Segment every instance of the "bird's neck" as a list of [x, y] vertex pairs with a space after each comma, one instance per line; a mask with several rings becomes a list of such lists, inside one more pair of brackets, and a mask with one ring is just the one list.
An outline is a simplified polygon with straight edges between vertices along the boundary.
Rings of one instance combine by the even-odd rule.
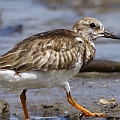
[[91, 42], [96, 40], [93, 34], [92, 33], [84, 32], [80, 32], [80, 35], [86, 40]]
[[82, 67], [83, 67], [93, 60], [95, 56], [95, 47], [94, 42], [96, 39], [94, 37], [92, 32], [90, 30], [89, 32], [89, 28], [87, 31], [82, 29], [83, 30], [78, 30], [75, 28], [73, 28], [73, 31], [79, 35], [84, 39], [84, 47], [83, 58], [83, 62]]
[[95, 50], [96, 52], [94, 42], [92, 41], [85, 40], [84, 49], [85, 47], [84, 52], [83, 63], [82, 67], [83, 67], [93, 60], [95, 56]]
[[92, 32], [90, 29], [85, 30], [87, 29], [76, 30], [78, 29], [74, 28], [71, 30], [73, 31], [79, 35], [80, 35], [86, 40], [91, 41], [95, 41], [96, 39], [94, 36], [93, 30]]

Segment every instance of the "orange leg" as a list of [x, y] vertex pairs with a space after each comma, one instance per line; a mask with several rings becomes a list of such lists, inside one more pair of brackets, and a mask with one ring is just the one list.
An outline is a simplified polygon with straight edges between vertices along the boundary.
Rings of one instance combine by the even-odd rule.
[[23, 90], [20, 96], [21, 104], [22, 102], [22, 107], [24, 112], [25, 118], [25, 120], [30, 120], [29, 117], [29, 116], [26, 104], [26, 91], [28, 90]]
[[106, 115], [102, 113], [93, 113], [88, 110], [84, 108], [80, 105], [75, 102], [72, 97], [70, 93], [65, 93], [67, 94], [68, 102], [73, 106], [82, 111], [86, 118], [87, 117], [106, 117]]
[[84, 116], [87, 117], [105, 117], [107, 116], [103, 113], [93, 113], [88, 110], [84, 108], [80, 105], [75, 102], [72, 97], [70, 91], [70, 87], [68, 82], [66, 82], [62, 85], [65, 85], [63, 86], [67, 95], [68, 101], [71, 105], [75, 107], [79, 110], [82, 111]]

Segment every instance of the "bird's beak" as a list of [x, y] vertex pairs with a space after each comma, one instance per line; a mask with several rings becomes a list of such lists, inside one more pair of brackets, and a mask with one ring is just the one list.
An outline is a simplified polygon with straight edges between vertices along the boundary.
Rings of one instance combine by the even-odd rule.
[[108, 38], [116, 39], [120, 39], [120, 36], [115, 35], [113, 32], [109, 32], [105, 30], [103, 34], [102, 32], [103, 37]]

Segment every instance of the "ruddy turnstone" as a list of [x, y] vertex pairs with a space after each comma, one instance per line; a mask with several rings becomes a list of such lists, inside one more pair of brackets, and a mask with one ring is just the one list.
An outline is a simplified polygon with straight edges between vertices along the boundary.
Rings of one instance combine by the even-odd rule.
[[43, 88], [47, 88], [55, 86], [62, 86], [64, 89], [66, 93], [68, 100], [69, 103], [81, 111], [87, 117], [105, 117], [107, 116], [103, 113], [95, 113], [91, 112], [75, 102], [73, 98], [72, 98], [70, 86], [68, 82], [68, 80], [77, 74], [81, 68], [82, 67], [88, 64], [94, 58], [95, 54], [95, 49], [94, 42], [97, 38], [106, 37], [104, 38], [120, 39], [119, 37], [105, 30], [103, 24], [102, 26], [101, 22], [96, 19], [89, 17], [84, 17], [76, 22], [73, 26], [72, 30], [58, 29], [46, 32], [40, 33], [37, 34], [27, 38], [22, 41], [14, 46], [12, 49], [5, 54], [0, 57], [0, 85], [5, 88], [7, 89], [14, 90], [23, 90], [20, 96], [21, 101], [25, 117], [25, 120], [29, 120], [30, 119], [27, 108], [26, 103], [26, 91], [29, 89]]

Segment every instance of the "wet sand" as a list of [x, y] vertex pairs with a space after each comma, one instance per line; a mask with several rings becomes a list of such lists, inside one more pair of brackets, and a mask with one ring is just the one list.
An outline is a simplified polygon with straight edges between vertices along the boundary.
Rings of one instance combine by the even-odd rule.
[[[120, 98], [119, 94], [120, 88], [119, 86], [120, 82], [119, 77], [120, 79], [120, 73], [99, 73], [94, 72], [90, 73], [81, 73], [77, 75], [77, 76], [70, 80], [70, 83], [72, 91], [73, 98], [80, 104], [91, 111], [98, 112], [104, 112], [109, 117], [116, 117], [120, 118]], [[35, 116], [35, 119], [37, 116], [42, 117], [62, 116], [64, 116], [69, 115], [69, 119], [75, 120], [79, 117], [77, 114], [81, 113], [81, 112], [70, 105], [67, 101], [66, 95], [65, 94], [62, 88], [55, 87], [53, 88], [48, 88], [32, 90], [28, 90], [27, 95], [27, 103], [29, 112], [31, 116]], [[2, 96], [8, 103], [9, 101], [10, 107], [11, 115], [17, 116], [17, 118], [22, 119], [23, 118], [23, 114], [19, 97], [20, 92], [11, 92], [6, 92], [1, 90], [1, 92], [3, 92]], [[99, 101], [102, 97], [108, 101], [112, 99], [113, 97], [115, 100], [115, 102], [108, 104], [103, 104], [99, 103]], [[88, 118], [91, 120], [93, 120], [93, 118]], [[105, 119], [100, 119], [103, 120]]]

